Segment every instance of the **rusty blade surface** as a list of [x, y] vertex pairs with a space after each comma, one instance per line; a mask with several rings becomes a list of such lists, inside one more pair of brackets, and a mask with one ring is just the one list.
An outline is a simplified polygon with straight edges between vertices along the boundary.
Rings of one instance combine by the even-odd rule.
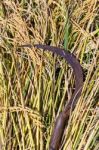
[[[71, 107], [73, 111], [75, 107], [78, 99], [80, 97], [83, 85], [83, 72], [81, 66], [79, 62], [73, 54], [68, 52], [65, 50], [57, 47], [45, 45], [39, 44], [38, 44], [33, 45], [37, 48], [44, 49], [42, 50], [47, 50], [57, 54], [58, 55], [64, 58], [70, 65], [73, 69], [73, 70], [75, 77], [75, 90], [73, 94], [68, 103], [69, 104], [66, 104], [64, 109], [56, 119], [55, 123], [51, 137], [49, 148], [49, 150], [59, 150], [60, 145], [61, 147], [61, 142], [63, 134], [65, 129], [68, 124], [68, 123], [69, 118], [70, 114]], [[27, 47], [32, 48], [32, 45], [28, 44], [29, 45], [23, 45], [20, 47]]]

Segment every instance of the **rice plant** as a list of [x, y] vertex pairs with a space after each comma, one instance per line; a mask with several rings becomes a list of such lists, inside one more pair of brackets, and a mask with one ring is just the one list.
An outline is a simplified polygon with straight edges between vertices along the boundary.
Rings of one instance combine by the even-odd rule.
[[31, 44], [33, 45], [38, 43], [42, 44], [51, 45], [63, 48], [67, 51], [69, 51], [74, 54], [79, 61], [83, 69], [84, 79], [84, 84], [82, 94], [73, 112], [71, 111], [69, 122], [64, 134], [61, 145], [60, 150], [99, 150], [99, 75], [99, 27], [98, 0], [86, 0], [82, 1], [64, 0], [22, 0], [1, 0], [0, 3], [0, 150], [48, 150], [52, 131], [56, 118], [69, 100], [74, 90], [74, 76], [71, 68], [64, 59], [49, 52], [34, 48], [20, 48], [19, 46], [23, 44]]

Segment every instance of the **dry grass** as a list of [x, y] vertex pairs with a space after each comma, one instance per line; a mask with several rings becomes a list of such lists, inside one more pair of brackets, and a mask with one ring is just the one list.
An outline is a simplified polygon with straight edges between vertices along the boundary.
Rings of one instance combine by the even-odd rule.
[[72, 1], [74, 0], [51, 0], [47, 1], [35, 0], [1, 0], [0, 3], [0, 75], [0, 150], [48, 150], [51, 132], [56, 117], [62, 109], [67, 100], [69, 99], [73, 91], [73, 80], [72, 71], [65, 61], [59, 57], [53, 56], [49, 53], [33, 48], [34, 49], [26, 48], [18, 48], [18, 45], [32, 43], [30, 44], [35, 44], [39, 43], [53, 45], [64, 48], [74, 53], [81, 63], [84, 73], [85, 79], [83, 91], [75, 109], [71, 114], [68, 126], [66, 130], [60, 150], [99, 150], [99, 101], [98, 103], [99, 95], [99, 53], [98, 49], [99, 43], [99, 34], [98, 21], [99, 17], [98, 10], [98, 0]]

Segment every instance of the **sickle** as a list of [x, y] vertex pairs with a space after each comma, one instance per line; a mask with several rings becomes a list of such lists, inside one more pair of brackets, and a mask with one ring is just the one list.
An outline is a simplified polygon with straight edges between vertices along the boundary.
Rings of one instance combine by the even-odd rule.
[[[70, 64], [73, 69], [73, 71], [75, 75], [75, 90], [72, 96], [67, 105], [65, 105], [64, 109], [57, 118], [55, 122], [55, 126], [54, 126], [50, 142], [49, 149], [50, 150], [59, 150], [59, 148], [61, 144], [62, 137], [66, 126], [67, 126], [70, 114], [71, 106], [73, 111], [74, 109], [76, 104], [79, 97], [80, 97], [83, 85], [83, 74], [82, 69], [79, 62], [75, 57], [74, 55], [68, 52], [63, 49], [57, 47], [45, 45], [37, 44], [33, 46], [36, 46], [34, 47], [40, 48], [46, 50], [48, 50], [61, 56]], [[30, 45], [23, 45], [19, 47], [30, 47], [31, 49], [32, 45], [28, 44]]]

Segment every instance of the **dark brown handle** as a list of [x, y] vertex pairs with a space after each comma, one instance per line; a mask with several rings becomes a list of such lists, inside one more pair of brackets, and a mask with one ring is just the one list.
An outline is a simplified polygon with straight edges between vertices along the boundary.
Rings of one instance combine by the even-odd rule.
[[48, 149], [53, 150], [58, 150], [60, 145], [61, 140], [64, 132], [64, 128], [66, 127], [66, 122], [67, 124], [66, 120], [68, 120], [69, 116], [66, 117], [66, 115], [65, 117], [62, 111], [56, 120], [55, 125], [53, 130], [51, 139], [50, 144], [50, 148]]

